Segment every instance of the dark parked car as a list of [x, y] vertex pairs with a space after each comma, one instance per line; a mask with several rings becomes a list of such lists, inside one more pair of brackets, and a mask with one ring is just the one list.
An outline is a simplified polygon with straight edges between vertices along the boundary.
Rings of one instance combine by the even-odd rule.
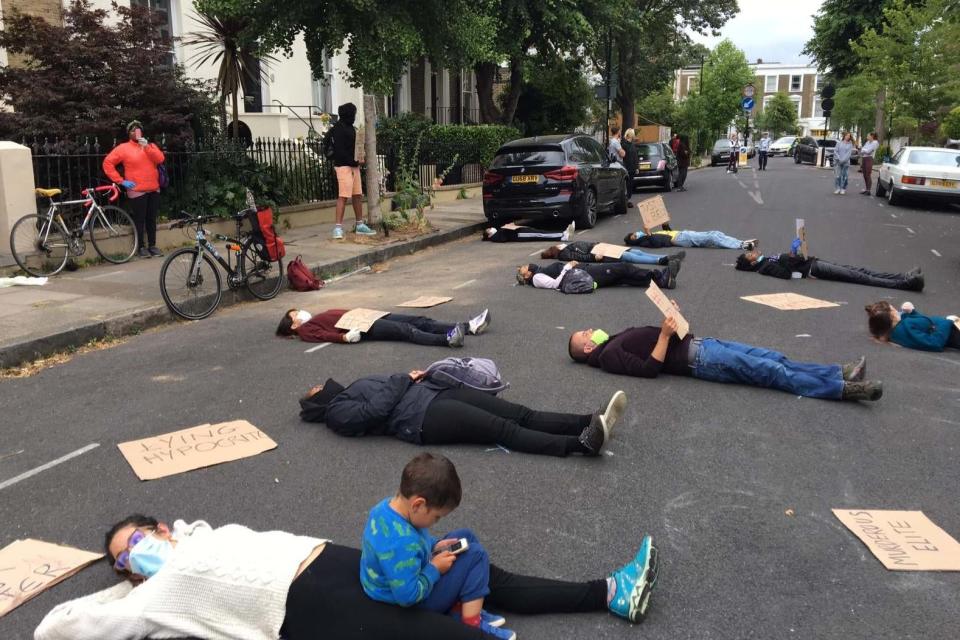
[[586, 135], [568, 134], [526, 138], [509, 142], [499, 149], [483, 178], [483, 208], [488, 221], [505, 223], [518, 218], [545, 218], [559, 220], [575, 220], [578, 228], [590, 228], [595, 226], [599, 213], [609, 211], [619, 215], [626, 212], [628, 197], [627, 172], [620, 163], [611, 163], [605, 150], [599, 142]]
[[632, 184], [633, 188], [649, 186], [657, 186], [666, 191], [670, 191], [676, 186], [679, 173], [677, 159], [667, 143], [636, 143], [639, 160], [637, 174], [632, 177]]
[[724, 164], [728, 163], [732, 147], [732, 143], [729, 139], [723, 138], [717, 140], [714, 145], [711, 155], [711, 166], [715, 166], [719, 164]]
[[[808, 162], [812, 164], [816, 164], [818, 160], [818, 148], [825, 147], [826, 161], [832, 167], [834, 150], [838, 141], [835, 139], [815, 139], [809, 136], [805, 136], [797, 139], [794, 151], [794, 157], [795, 163], [799, 164], [803, 162]], [[851, 164], [859, 164], [859, 151], [856, 148], [851, 155]]]

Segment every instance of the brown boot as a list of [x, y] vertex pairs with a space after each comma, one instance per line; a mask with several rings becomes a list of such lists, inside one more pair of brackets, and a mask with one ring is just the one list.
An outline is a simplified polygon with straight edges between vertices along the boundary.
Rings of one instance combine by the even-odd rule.
[[865, 356], [861, 356], [857, 361], [842, 365], [842, 376], [844, 381], [858, 382], [863, 381], [865, 377], [866, 365]]
[[880, 399], [883, 393], [882, 382], [878, 381], [874, 381], [854, 382], [850, 381], [844, 383], [842, 394], [842, 400], [849, 401], [857, 401], [861, 400], [870, 401], [875, 401]]

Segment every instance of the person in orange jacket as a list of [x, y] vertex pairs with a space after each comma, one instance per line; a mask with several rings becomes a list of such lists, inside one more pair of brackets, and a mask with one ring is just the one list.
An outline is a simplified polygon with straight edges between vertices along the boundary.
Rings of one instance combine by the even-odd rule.
[[[166, 160], [163, 152], [154, 144], [149, 142], [143, 135], [142, 124], [137, 120], [133, 120], [127, 125], [128, 141], [118, 144], [106, 157], [103, 162], [103, 170], [112, 181], [125, 189], [129, 204], [129, 208], [136, 226], [140, 245], [139, 257], [146, 258], [163, 255], [156, 246], [156, 222], [159, 209], [159, 193], [160, 187], [158, 166]], [[117, 164], [123, 164], [123, 176], [117, 171]]]

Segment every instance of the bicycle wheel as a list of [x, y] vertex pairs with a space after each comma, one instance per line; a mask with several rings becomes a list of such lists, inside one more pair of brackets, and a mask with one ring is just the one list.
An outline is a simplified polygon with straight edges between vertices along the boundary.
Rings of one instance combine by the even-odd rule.
[[247, 238], [243, 244], [239, 260], [238, 269], [245, 282], [247, 288], [257, 299], [266, 300], [274, 298], [279, 292], [283, 285], [283, 277], [282, 258], [274, 262], [263, 259], [258, 252], [259, 243], [252, 238]]
[[219, 305], [222, 295], [222, 283], [219, 271], [211, 259], [205, 254], [201, 257], [198, 248], [184, 248], [171, 253], [165, 260], [160, 272], [160, 287], [162, 296], [169, 309], [178, 316], [190, 320], [198, 320], [208, 317]]
[[66, 229], [57, 221], [34, 214], [29, 214], [16, 222], [11, 231], [10, 240], [11, 251], [17, 264], [31, 276], [41, 277], [54, 275], [63, 269], [70, 254], [69, 235]]
[[121, 264], [130, 260], [136, 252], [138, 247], [138, 240], [135, 225], [130, 215], [121, 208], [114, 206], [105, 206], [92, 217], [90, 225], [90, 237], [93, 245], [98, 254], [106, 261], [116, 264]]

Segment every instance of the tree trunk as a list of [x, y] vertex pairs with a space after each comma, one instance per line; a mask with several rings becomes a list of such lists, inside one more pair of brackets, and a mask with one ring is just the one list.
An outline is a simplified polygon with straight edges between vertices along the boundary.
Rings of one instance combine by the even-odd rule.
[[226, 106], [227, 96], [225, 93], [221, 93], [220, 100], [219, 108], [219, 113], [221, 129], [221, 135], [226, 136], [227, 134], [227, 126], [228, 126]]
[[232, 93], [232, 109], [233, 121], [232, 125], [233, 131], [233, 138], [235, 141], [239, 140], [239, 115], [238, 94], [238, 90], [235, 86]]
[[367, 194], [367, 223], [372, 226], [379, 224], [381, 218], [380, 201], [380, 186], [381, 178], [377, 153], [376, 130], [377, 113], [376, 108], [376, 98], [373, 94], [363, 93], [363, 102], [365, 138], [364, 143], [366, 162], [366, 170], [365, 183]]
[[501, 113], [496, 104], [493, 93], [497, 70], [497, 63], [485, 62], [475, 65], [474, 70], [476, 77], [476, 84], [480, 115], [480, 123], [485, 124], [494, 124], [500, 121]]
[[508, 95], [504, 103], [504, 109], [501, 116], [501, 120], [502, 124], [509, 125], [512, 123], [522, 89], [522, 57], [516, 56], [510, 60], [510, 82]]
[[878, 91], [876, 97], [876, 108], [874, 126], [880, 144], [888, 143], [889, 132], [886, 131], [885, 126], [886, 115], [885, 113], [886, 91], [885, 87], [881, 87]]
[[621, 133], [636, 126], [635, 110], [635, 101], [631, 98], [626, 98], [623, 94], [618, 92], [616, 99], [616, 103], [620, 111], [621, 117]]

